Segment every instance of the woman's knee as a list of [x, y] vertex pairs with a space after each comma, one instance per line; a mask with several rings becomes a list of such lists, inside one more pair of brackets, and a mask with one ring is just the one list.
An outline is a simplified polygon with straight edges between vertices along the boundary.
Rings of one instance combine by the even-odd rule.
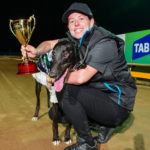
[[129, 112], [125, 113], [119, 118], [121, 119], [118, 118], [115, 125], [117, 126], [121, 126], [128, 118], [130, 114]]

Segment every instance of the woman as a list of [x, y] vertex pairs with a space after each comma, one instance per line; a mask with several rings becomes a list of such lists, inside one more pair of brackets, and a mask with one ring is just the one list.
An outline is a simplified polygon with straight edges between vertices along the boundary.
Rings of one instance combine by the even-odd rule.
[[[77, 136], [79, 140], [74, 144], [64, 149], [66, 150], [97, 150], [97, 142], [102, 143], [108, 141], [108, 135], [112, 134], [113, 128], [122, 124], [128, 117], [130, 113], [133, 109], [136, 93], [136, 87], [133, 79], [130, 74], [128, 70], [127, 64], [124, 55], [124, 41], [120, 39], [116, 36], [102, 28], [94, 25], [94, 20], [93, 15], [90, 9], [87, 4], [75, 2], [66, 10], [62, 17], [62, 21], [68, 25], [69, 33], [73, 41], [78, 42], [80, 49], [84, 55], [88, 51], [85, 61], [86, 67], [82, 69], [71, 72], [63, 90], [59, 93], [57, 93], [60, 97], [62, 102], [61, 105], [64, 112], [73, 125], [77, 132]], [[37, 55], [42, 54], [50, 50], [60, 40], [55, 40], [53, 41], [46, 41], [42, 43], [36, 48], [29, 45], [27, 46], [28, 52], [29, 57], [34, 57]], [[89, 128], [89, 120], [97, 123], [102, 127], [99, 134], [98, 138], [93, 138]], [[24, 47], [22, 47], [22, 52], [24, 55]], [[103, 133], [107, 133], [106, 135]]]

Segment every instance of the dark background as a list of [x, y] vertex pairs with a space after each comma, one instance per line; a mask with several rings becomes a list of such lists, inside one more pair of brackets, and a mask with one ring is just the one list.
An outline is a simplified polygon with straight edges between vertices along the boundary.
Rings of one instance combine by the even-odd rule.
[[[36, 27], [33, 33], [29, 44], [36, 46], [42, 41], [64, 37], [67, 30], [66, 26], [61, 22], [61, 17], [64, 12], [74, 0], [56, 0], [54, 1], [50, 0], [28, 1], [30, 0], [18, 1], [11, 1], [5, 0], [1, 5], [0, 14], [1, 18], [0, 25], [0, 55], [20, 55], [20, 44], [14, 36], [10, 31], [9, 26], [9, 19], [14, 20], [20, 18], [29, 18], [34, 13], [36, 20]], [[97, 25], [102, 26], [108, 30], [116, 34], [120, 34], [138, 31], [141, 30], [150, 29], [150, 0], [93, 0], [80, 0], [80, 2], [84, 2], [88, 4], [92, 11]]]

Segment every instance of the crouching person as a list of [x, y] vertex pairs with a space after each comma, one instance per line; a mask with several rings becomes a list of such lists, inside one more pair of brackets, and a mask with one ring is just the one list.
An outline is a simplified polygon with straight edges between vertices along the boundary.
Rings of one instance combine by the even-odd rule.
[[[68, 35], [71, 40], [78, 44], [79, 48], [83, 55], [83, 60], [79, 63], [84, 63], [87, 67], [70, 72], [70, 73], [65, 82], [64, 88], [59, 92], [56, 93], [60, 100], [62, 109], [66, 116], [70, 121], [73, 125], [77, 133], [77, 142], [74, 144], [65, 148], [65, 150], [97, 150], [97, 143], [103, 143], [107, 142], [115, 127], [119, 126], [126, 120], [133, 109], [137, 90], [136, 86], [132, 77], [128, 69], [124, 54], [124, 41], [105, 29], [101, 27], [97, 27], [94, 22], [93, 14], [87, 4], [78, 2], [74, 2], [64, 13], [62, 17], [62, 21], [66, 24], [69, 30]], [[27, 45], [28, 51], [28, 55], [34, 57], [37, 55], [42, 54], [53, 48], [54, 46], [59, 40], [51, 40], [41, 44], [36, 48]], [[99, 128], [99, 132], [97, 137], [93, 137], [90, 130], [89, 125], [89, 119], [92, 124], [94, 123], [98, 124]], [[25, 50], [22, 47], [22, 54], [24, 55]]]
[[[70, 73], [68, 78], [62, 91], [56, 94], [61, 95], [61, 105], [64, 112], [73, 125], [77, 133], [77, 143], [65, 148], [65, 150], [97, 150], [97, 143], [103, 143], [107, 142], [115, 127], [120, 126], [128, 117], [133, 108], [137, 89], [133, 79], [128, 69], [124, 54], [124, 41], [108, 31], [101, 27], [97, 27], [94, 23], [93, 15], [90, 9], [86, 4], [82, 3], [73, 3], [65, 12], [62, 17], [63, 22], [67, 24], [72, 39], [79, 42], [80, 49], [86, 58], [85, 57], [85, 61], [86, 67], [75, 71]], [[99, 125], [99, 131], [98, 136], [93, 138], [89, 128], [89, 120]]]

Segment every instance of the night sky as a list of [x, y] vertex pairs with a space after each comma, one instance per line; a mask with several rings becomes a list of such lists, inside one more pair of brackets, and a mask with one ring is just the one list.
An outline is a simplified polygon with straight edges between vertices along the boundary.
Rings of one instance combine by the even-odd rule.
[[[32, 1], [26, 0], [21, 1], [5, 0], [1, 5], [0, 13], [1, 15], [0, 28], [1, 32], [0, 37], [0, 41], [1, 45], [0, 50], [0, 55], [12, 55], [16, 53], [20, 53], [20, 44], [14, 36], [10, 31], [9, 26], [9, 19], [28, 18], [34, 13], [36, 20], [36, 27], [31, 37], [30, 44], [37, 46], [41, 41], [64, 37], [67, 30], [66, 26], [61, 22], [61, 17], [64, 12], [68, 7], [74, 0], [56, 0], [52, 2], [51, 0], [43, 0], [35, 1], [37, 0]], [[90, 7], [94, 15], [95, 20], [97, 24], [116, 34], [120, 34], [138, 31], [143, 30], [150, 29], [150, 10], [149, 12], [150, 4], [150, 0], [92, 0], [88, 0], [86, 1], [80, 0], [80, 2], [86, 2]]]

